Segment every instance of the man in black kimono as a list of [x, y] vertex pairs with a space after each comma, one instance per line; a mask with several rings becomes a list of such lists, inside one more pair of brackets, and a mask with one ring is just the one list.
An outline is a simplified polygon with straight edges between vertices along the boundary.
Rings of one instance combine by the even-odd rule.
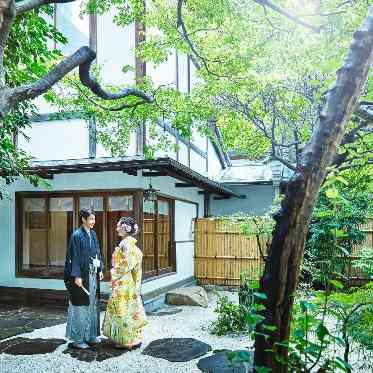
[[68, 317], [66, 331], [66, 337], [73, 341], [73, 345], [78, 348], [83, 349], [89, 348], [90, 344], [101, 343], [99, 338], [100, 332], [99, 318], [98, 289], [99, 281], [103, 279], [103, 262], [98, 240], [96, 234], [93, 230], [95, 222], [95, 215], [92, 209], [84, 209], [80, 211], [81, 227], [72, 234], [67, 252], [65, 264], [64, 277], [65, 284], [69, 294], [69, 302]]

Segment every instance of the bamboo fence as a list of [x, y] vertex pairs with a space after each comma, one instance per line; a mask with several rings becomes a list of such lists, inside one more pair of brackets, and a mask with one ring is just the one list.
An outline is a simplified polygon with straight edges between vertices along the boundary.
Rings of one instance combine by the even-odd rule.
[[[228, 220], [209, 218], [200, 218], [195, 220], [194, 226], [195, 236], [195, 277], [199, 284], [204, 285], [237, 286], [240, 284], [240, 275], [245, 272], [248, 274], [251, 279], [259, 279], [264, 266], [263, 254], [266, 255], [265, 250], [270, 239], [264, 237], [250, 236], [244, 236], [240, 230], [240, 224], [231, 222]], [[350, 278], [349, 284], [361, 283], [367, 280], [366, 274], [360, 272], [353, 267], [353, 263], [358, 257], [358, 252], [361, 247], [373, 247], [373, 220], [371, 220], [361, 228], [366, 234], [365, 242], [361, 246], [354, 249], [350, 257], [341, 258], [341, 266], [343, 266], [346, 277]], [[258, 238], [262, 250], [262, 255], [258, 242]]]

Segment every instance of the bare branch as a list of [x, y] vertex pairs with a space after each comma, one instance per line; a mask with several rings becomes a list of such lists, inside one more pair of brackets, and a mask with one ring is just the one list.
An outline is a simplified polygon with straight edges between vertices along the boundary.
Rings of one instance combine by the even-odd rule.
[[273, 158], [274, 158], [280, 162], [284, 165], [291, 170], [295, 171], [298, 169], [295, 166], [286, 160], [274, 153], [272, 154]]
[[[183, 0], [178, 0], [177, 7], [177, 27], [179, 30], [184, 40], [188, 45], [191, 50], [195, 56], [192, 55], [190, 56], [195, 67], [199, 70], [201, 66], [195, 57], [196, 56], [203, 61], [203, 60], [195, 48], [192, 42], [189, 37], [182, 15], [182, 12]], [[205, 62], [205, 66], [206, 68], [206, 64]]]
[[291, 14], [287, 11], [281, 8], [269, 0], [252, 0], [256, 3], [265, 7], [267, 7], [284, 16], [292, 21], [297, 24], [307, 28], [313, 31], [314, 32], [318, 33], [320, 32], [320, 28], [314, 26]]
[[[193, 64], [197, 70], [201, 70], [202, 65], [208, 73], [213, 76], [220, 78], [228, 78], [233, 79], [233, 77], [229, 75], [225, 75], [216, 73], [217, 72], [212, 71], [208, 65], [208, 59], [202, 56], [197, 50], [192, 41], [186, 28], [185, 22], [184, 22], [182, 14], [182, 8], [184, 0], [178, 0], [177, 5], [177, 28], [182, 38], [186, 42], [190, 49], [192, 53], [190, 57]], [[235, 80], [244, 80], [245, 78], [240, 79], [236, 77]], [[218, 61], [212, 61], [215, 62], [220, 62]]]
[[22, 0], [24, 1], [17, 2], [16, 5], [16, 14], [19, 15], [26, 12], [40, 7], [44, 5], [51, 4], [64, 3], [68, 3], [76, 1], [77, 0]]
[[46, 92], [55, 84], [75, 68], [90, 59], [95, 58], [95, 54], [89, 47], [81, 47], [78, 51], [66, 58], [58, 64], [44, 77], [36, 82], [20, 86], [10, 90], [9, 97], [10, 95], [10, 102], [12, 106], [21, 101], [34, 98]]
[[84, 92], [80, 85], [75, 82], [71, 82], [79, 92], [83, 95], [86, 100], [90, 102], [97, 107], [98, 107], [103, 110], [108, 111], [120, 111], [126, 109], [134, 109], [139, 106], [143, 104], [147, 103], [147, 101], [141, 100], [142, 101], [137, 101], [133, 103], [127, 104], [129, 103], [123, 103], [118, 105], [112, 106], [105, 106], [96, 101], [91, 97]]
[[115, 100], [123, 98], [130, 96], [134, 96], [138, 97], [142, 99], [146, 102], [150, 103], [154, 101], [153, 97], [149, 96], [144, 92], [138, 89], [132, 88], [126, 88], [120, 91], [121, 92], [112, 93], [105, 91], [97, 81], [97, 80], [90, 75], [90, 69], [93, 61], [96, 57], [96, 53], [88, 47], [82, 47], [88, 49], [90, 54], [86, 60], [79, 64], [79, 76], [81, 81], [83, 85], [90, 89], [94, 94], [103, 99], [108, 100]]
[[[99, 97], [106, 100], [112, 100], [124, 98], [130, 96], [135, 96], [140, 98], [146, 102], [153, 102], [153, 97], [146, 94], [140, 90], [129, 88], [116, 93], [106, 92], [95, 79], [90, 76], [90, 69], [92, 61], [96, 58], [96, 54], [93, 50], [86, 46], [81, 48], [73, 54], [62, 61], [56, 66], [43, 78], [33, 83], [7, 90], [7, 97], [8, 105], [1, 114], [3, 117], [9, 109], [21, 101], [34, 98], [46, 92], [55, 84], [75, 68], [79, 65], [79, 74], [82, 84], [90, 89], [95, 94]], [[122, 108], [126, 108], [122, 104]]]

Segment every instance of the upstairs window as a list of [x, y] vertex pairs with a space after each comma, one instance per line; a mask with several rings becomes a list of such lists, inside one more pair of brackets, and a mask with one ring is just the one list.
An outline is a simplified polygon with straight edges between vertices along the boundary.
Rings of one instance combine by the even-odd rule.
[[81, 46], [90, 46], [90, 35], [96, 30], [92, 30], [93, 23], [90, 19], [94, 18], [95, 15], [81, 14], [83, 1], [74, 1], [76, 2], [55, 4], [54, 25], [68, 40], [67, 44], [55, 46], [62, 51], [63, 55], [69, 55], [77, 51]]

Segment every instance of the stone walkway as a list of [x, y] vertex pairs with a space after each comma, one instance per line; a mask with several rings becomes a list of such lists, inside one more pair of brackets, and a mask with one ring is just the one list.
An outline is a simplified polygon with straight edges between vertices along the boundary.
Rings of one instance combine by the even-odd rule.
[[[178, 307], [182, 311], [177, 313], [161, 312], [149, 316], [149, 324], [146, 328], [144, 342], [140, 349], [129, 352], [115, 349], [105, 342], [100, 346], [81, 353], [71, 348], [63, 341], [65, 329], [65, 313], [51, 313], [44, 310], [39, 316], [36, 312], [31, 318], [33, 310], [18, 310], [19, 319], [27, 320], [24, 326], [12, 319], [18, 331], [27, 326], [36, 330], [0, 342], [0, 373], [72, 373], [85, 372], [94, 373], [98, 372], [145, 373], [178, 373], [201, 372], [197, 365], [200, 360], [213, 354], [210, 350], [224, 349], [231, 350], [245, 349], [249, 343], [247, 337], [220, 337], [211, 335], [206, 328], [216, 317], [214, 310], [216, 306], [216, 299], [213, 295], [208, 308], [192, 307]], [[158, 346], [161, 339], [165, 339], [164, 343], [168, 344], [174, 342], [184, 359], [170, 359], [174, 360], [186, 360], [183, 354], [188, 349], [194, 353], [194, 359], [187, 361], [172, 362], [165, 359], [143, 354], [144, 350], [149, 346]], [[190, 344], [194, 338], [205, 350], [198, 354]], [[190, 338], [184, 349], [178, 338]], [[35, 329], [44, 319], [48, 323], [40, 329]], [[4, 309], [7, 320], [11, 320], [10, 311], [6, 314]], [[8, 334], [16, 330], [7, 326]], [[18, 345], [9, 349], [9, 342]], [[43, 347], [42, 351], [37, 350], [38, 345]], [[23, 349], [23, 355], [19, 355]], [[28, 350], [29, 354], [25, 356]]]

